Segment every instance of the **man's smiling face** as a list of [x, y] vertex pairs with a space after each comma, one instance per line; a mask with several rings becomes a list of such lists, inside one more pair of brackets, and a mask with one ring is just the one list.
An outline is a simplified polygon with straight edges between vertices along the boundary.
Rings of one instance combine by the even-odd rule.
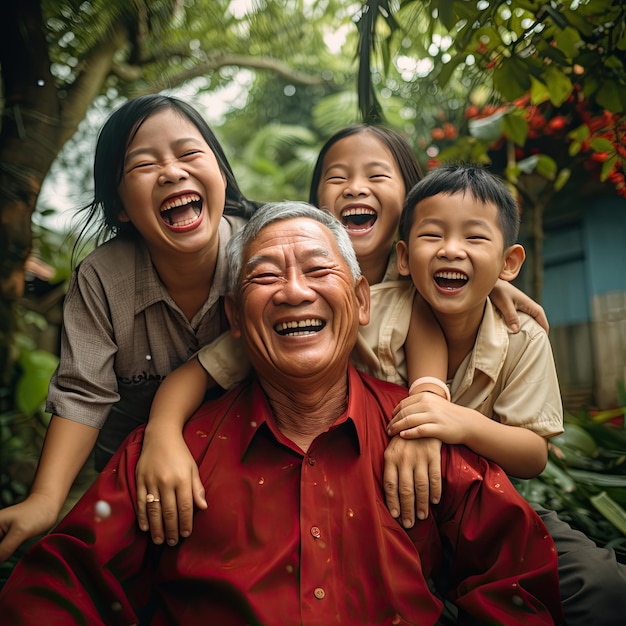
[[276, 384], [278, 375], [288, 378], [313, 378], [328, 376], [330, 380], [345, 372], [350, 353], [355, 343], [359, 325], [369, 322], [369, 288], [364, 278], [355, 281], [329, 230], [317, 221], [305, 217], [274, 222], [264, 228], [245, 250], [238, 296], [229, 302], [228, 308], [233, 334], [244, 338], [252, 365], [261, 378], [271, 378]]

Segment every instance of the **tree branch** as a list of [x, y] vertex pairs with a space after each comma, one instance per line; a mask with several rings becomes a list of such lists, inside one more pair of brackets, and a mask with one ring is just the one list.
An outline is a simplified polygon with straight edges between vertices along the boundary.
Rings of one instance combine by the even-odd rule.
[[[236, 54], [226, 54], [220, 53], [212, 56], [204, 62], [198, 63], [195, 67], [158, 81], [152, 82], [150, 87], [152, 91], [172, 88], [192, 79], [204, 76], [223, 67], [230, 66], [271, 71], [295, 83], [309, 85], [318, 85], [330, 82], [321, 75], [313, 75], [293, 69], [287, 64], [275, 59]], [[112, 68], [112, 72], [123, 80], [135, 81], [139, 79], [142, 74], [142, 69], [138, 66], [131, 66], [118, 63]]]

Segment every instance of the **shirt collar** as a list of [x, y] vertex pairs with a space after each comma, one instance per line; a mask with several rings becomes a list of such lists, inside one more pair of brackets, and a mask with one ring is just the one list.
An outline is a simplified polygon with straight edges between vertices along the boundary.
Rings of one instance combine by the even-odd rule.
[[463, 374], [460, 380], [455, 377], [452, 386], [453, 393], [459, 393], [470, 386], [474, 379], [476, 370], [483, 372], [495, 383], [499, 376], [507, 354], [509, 341], [507, 325], [488, 297], [482, 320], [473, 349], [461, 365], [458, 371]]
[[[151, 258], [149, 250], [142, 239], [138, 239], [136, 242], [135, 265], [135, 315], [140, 313], [155, 303], [161, 301], [165, 301], [173, 308], [178, 308], [160, 279]], [[219, 245], [216, 266], [212, 285], [207, 300], [193, 319], [201, 319], [207, 310], [214, 306], [218, 299], [226, 294], [227, 265], [225, 261], [225, 248], [228, 241], [234, 232], [237, 218], [222, 216], [219, 227]]]
[[[252, 382], [248, 415], [251, 428], [242, 429], [241, 450], [241, 458], [243, 462], [247, 451], [261, 432], [270, 432], [274, 439], [296, 451], [295, 446], [279, 430], [266, 397], [258, 381], [255, 376]], [[353, 439], [355, 443], [355, 453], [360, 454], [364, 443], [367, 439], [365, 398], [363, 393], [364, 385], [357, 371], [353, 366], [349, 365], [348, 370], [348, 408], [335, 422], [329, 431], [341, 429], [353, 433]], [[345, 423], [346, 428], [342, 429]]]
[[399, 273], [397, 263], [397, 255], [395, 243], [391, 252], [389, 258], [383, 279], [381, 282], [383, 283], [391, 281], [395, 281], [399, 279]]

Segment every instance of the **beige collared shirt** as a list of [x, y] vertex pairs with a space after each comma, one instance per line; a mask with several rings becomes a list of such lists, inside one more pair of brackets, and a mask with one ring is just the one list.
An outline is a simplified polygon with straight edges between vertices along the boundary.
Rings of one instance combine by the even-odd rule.
[[[551, 346], [547, 334], [533, 318], [523, 312], [518, 312], [521, 327], [519, 333], [512, 333], [493, 304], [488, 300], [474, 347], [459, 367], [450, 385], [453, 402], [475, 410], [504, 424], [524, 427], [544, 437], [550, 437], [563, 432], [563, 416], [560, 392]], [[352, 359], [355, 365], [378, 377], [405, 385], [407, 377], [404, 349], [415, 291], [413, 285], [404, 281], [376, 284], [372, 289], [372, 316], [369, 324], [363, 330]]]
[[519, 312], [520, 330], [517, 334], [510, 331], [494, 305], [488, 300], [474, 348], [459, 367], [450, 385], [453, 402], [473, 409], [504, 424], [524, 427], [544, 437], [550, 437], [563, 432], [563, 416], [561, 396], [550, 341], [544, 329], [529, 315]]

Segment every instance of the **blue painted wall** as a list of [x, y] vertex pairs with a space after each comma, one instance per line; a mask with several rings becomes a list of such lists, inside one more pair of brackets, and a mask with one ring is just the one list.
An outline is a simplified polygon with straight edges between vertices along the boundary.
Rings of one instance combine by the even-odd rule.
[[626, 200], [615, 195], [596, 199], [584, 199], [585, 206], [578, 207], [580, 217], [552, 225], [546, 219], [544, 249], [544, 281], [543, 304], [551, 324], [557, 326], [585, 323], [591, 320], [590, 305], [594, 296], [613, 291], [626, 291]]
[[613, 291], [626, 291], [626, 199], [618, 197], [608, 197], [592, 203], [585, 211], [584, 218], [585, 245], [588, 251], [589, 285], [591, 297]]

